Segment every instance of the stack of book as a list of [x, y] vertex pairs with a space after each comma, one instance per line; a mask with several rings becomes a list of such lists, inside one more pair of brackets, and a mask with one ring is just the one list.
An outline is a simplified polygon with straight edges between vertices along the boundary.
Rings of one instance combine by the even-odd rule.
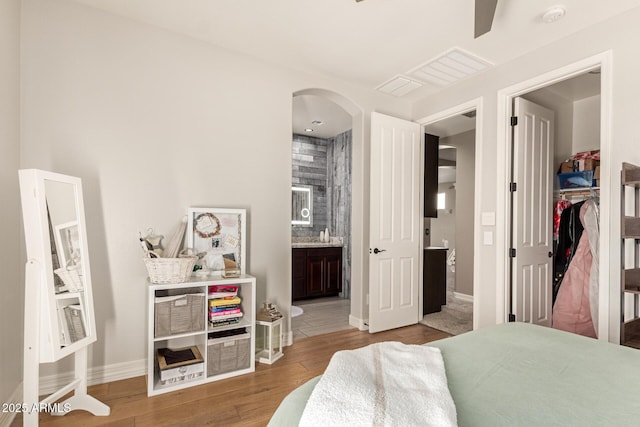
[[212, 326], [222, 326], [231, 325], [239, 323], [243, 315], [241, 308], [241, 299], [238, 295], [238, 285], [213, 285], [209, 287], [209, 321]]

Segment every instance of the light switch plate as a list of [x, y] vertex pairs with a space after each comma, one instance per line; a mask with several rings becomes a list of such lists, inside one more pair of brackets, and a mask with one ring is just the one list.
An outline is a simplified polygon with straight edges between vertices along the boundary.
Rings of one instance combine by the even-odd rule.
[[483, 234], [483, 244], [486, 245], [492, 245], [493, 243], [493, 232], [491, 231], [485, 231]]
[[481, 215], [481, 225], [486, 226], [494, 226], [495, 224], [495, 212], [483, 212]]

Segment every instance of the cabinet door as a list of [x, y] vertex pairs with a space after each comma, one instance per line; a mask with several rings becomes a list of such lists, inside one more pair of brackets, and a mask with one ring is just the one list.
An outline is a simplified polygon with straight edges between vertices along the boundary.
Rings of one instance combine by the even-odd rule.
[[326, 279], [326, 264], [324, 255], [320, 254], [315, 254], [315, 251], [309, 251], [307, 255], [307, 286], [306, 291], [308, 297], [315, 296], [321, 296], [324, 294], [326, 285], [325, 283]]
[[425, 151], [424, 174], [424, 218], [437, 218], [437, 203], [438, 183], [439, 137], [431, 134], [425, 134]]
[[442, 305], [446, 305], [446, 250], [442, 249], [430, 249], [424, 251], [423, 288], [423, 315], [441, 311]]
[[292, 299], [295, 301], [307, 297], [307, 286], [306, 267], [307, 249], [293, 248], [292, 251]]
[[326, 285], [325, 294], [338, 294], [342, 289], [342, 252], [341, 248], [331, 248], [327, 252], [326, 259]]

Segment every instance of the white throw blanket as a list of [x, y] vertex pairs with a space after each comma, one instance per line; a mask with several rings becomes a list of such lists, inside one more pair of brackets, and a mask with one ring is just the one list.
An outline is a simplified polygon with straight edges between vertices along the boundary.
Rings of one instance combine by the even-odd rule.
[[421, 345], [407, 345], [397, 342], [382, 342], [355, 350], [341, 351], [335, 353], [322, 377], [311, 394], [300, 420], [300, 426], [457, 426], [457, 421], [455, 406], [448, 388], [443, 359], [440, 349]]

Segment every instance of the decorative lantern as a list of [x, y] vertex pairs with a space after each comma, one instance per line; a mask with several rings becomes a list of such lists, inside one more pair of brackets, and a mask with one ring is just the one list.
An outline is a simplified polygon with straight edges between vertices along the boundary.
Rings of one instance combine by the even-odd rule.
[[283, 318], [281, 313], [279, 313], [273, 304], [267, 301], [263, 303], [263, 307], [256, 316], [256, 360], [261, 363], [272, 364], [283, 356], [282, 345], [282, 328]]

